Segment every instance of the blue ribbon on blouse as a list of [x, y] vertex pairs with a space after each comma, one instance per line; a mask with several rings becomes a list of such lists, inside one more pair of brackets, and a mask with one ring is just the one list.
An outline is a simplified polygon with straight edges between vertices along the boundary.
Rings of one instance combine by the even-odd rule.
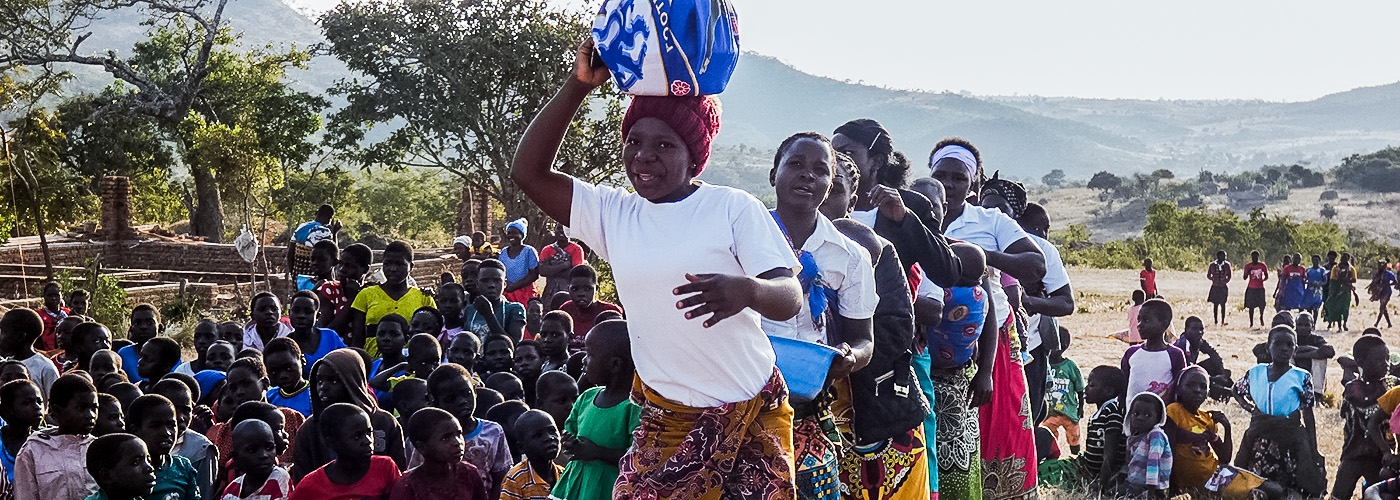
[[813, 324], [820, 329], [825, 323], [824, 318], [830, 302], [829, 295], [836, 293], [830, 289], [821, 278], [820, 270], [813, 255], [809, 252], [795, 248], [783, 223], [774, 210], [769, 212], [784, 235], [802, 267], [797, 276], [812, 315]]

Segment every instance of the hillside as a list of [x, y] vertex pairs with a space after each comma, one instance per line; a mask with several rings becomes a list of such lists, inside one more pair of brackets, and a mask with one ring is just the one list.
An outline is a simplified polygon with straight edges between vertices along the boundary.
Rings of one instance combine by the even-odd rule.
[[[805, 130], [829, 132], [848, 119], [866, 117], [878, 119], [890, 129], [898, 147], [922, 166], [933, 144], [945, 136], [964, 136], [980, 146], [988, 168], [1017, 179], [1036, 180], [1051, 169], [1064, 169], [1071, 179], [1083, 179], [1102, 169], [1122, 173], [1166, 168], [1188, 177], [1203, 169], [1224, 172], [1282, 163], [1306, 162], [1326, 168], [1349, 154], [1373, 151], [1400, 141], [1400, 83], [1352, 90], [1301, 103], [1273, 103], [1258, 101], [1160, 101], [1030, 97], [998, 97], [887, 89], [811, 76], [770, 57], [749, 53], [742, 61], [725, 95], [725, 124], [717, 143], [722, 146], [746, 145], [751, 150], [716, 165], [711, 177], [747, 179], [755, 171], [767, 172], [772, 148], [790, 133]], [[244, 46], [305, 47], [323, 41], [316, 23], [280, 0], [231, 0], [225, 11], [233, 30], [241, 32]], [[140, 11], [126, 9], [94, 23], [84, 51], [115, 49], [125, 53], [145, 32]], [[291, 74], [300, 90], [322, 92], [338, 79], [354, 76], [336, 59], [324, 56], [313, 59], [310, 70]], [[87, 67], [76, 90], [95, 90], [111, 80]], [[767, 185], [759, 176], [756, 191]]]

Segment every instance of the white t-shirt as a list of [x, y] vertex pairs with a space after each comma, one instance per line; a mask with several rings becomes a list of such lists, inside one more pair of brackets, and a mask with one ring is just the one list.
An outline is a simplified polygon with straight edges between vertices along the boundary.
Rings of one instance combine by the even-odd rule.
[[1013, 219], [996, 209], [988, 209], [965, 202], [962, 214], [950, 223], [944, 233], [946, 237], [974, 244], [986, 251], [1004, 251], [1016, 242], [1029, 236]]
[[1046, 273], [1043, 281], [1047, 292], [1053, 292], [1065, 286], [1070, 284], [1070, 278], [1059, 251], [1052, 243], [1036, 235], [1027, 233], [1041, 250], [1045, 256], [1046, 266]]
[[611, 264], [621, 302], [627, 309], [634, 362], [641, 379], [661, 396], [691, 407], [714, 407], [725, 403], [747, 401], [756, 396], [773, 374], [775, 358], [756, 311], [748, 309], [707, 329], [702, 326], [708, 315], [687, 320], [672, 289], [687, 283], [685, 274], [717, 273], [755, 277], [772, 269], [793, 269], [799, 265], [780, 229], [760, 201], [745, 192], [731, 188], [702, 184], [687, 198], [673, 203], [654, 203], [621, 188], [594, 185], [574, 179], [569, 234], [585, 243]]
[[[872, 318], [878, 303], [873, 267], [869, 253], [865, 248], [840, 233], [827, 218], [817, 213], [817, 225], [813, 234], [804, 242], [802, 250], [811, 253], [817, 264], [820, 280], [829, 288], [837, 291], [839, 310], [833, 311], [846, 318], [859, 320]], [[813, 323], [809, 300], [803, 300], [799, 314], [793, 318], [785, 321], [778, 321], [762, 318], [762, 329], [769, 335], [825, 344], [827, 340], [826, 324], [819, 327]]]
[[25, 366], [29, 373], [29, 379], [37, 385], [45, 402], [49, 401], [49, 394], [51, 386], [59, 376], [58, 372], [52, 361], [41, 354], [37, 353], [19, 362]]

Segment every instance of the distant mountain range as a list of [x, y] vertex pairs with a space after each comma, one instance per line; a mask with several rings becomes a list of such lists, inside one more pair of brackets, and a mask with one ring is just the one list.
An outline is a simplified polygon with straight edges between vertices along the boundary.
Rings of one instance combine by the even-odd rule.
[[[1086, 178], [1101, 170], [1123, 173], [1168, 168], [1182, 176], [1194, 176], [1199, 170], [1229, 171], [1283, 163], [1308, 162], [1317, 167], [1331, 167], [1344, 157], [1400, 144], [1400, 83], [1352, 90], [1301, 103], [1276, 103], [1242, 100], [1219, 101], [1119, 100], [1069, 98], [973, 96], [962, 94], [887, 89], [808, 75], [771, 57], [748, 53], [722, 97], [725, 123], [717, 143], [722, 146], [744, 145], [730, 163], [766, 172], [772, 149], [791, 133], [808, 130], [828, 133], [849, 118], [876, 118], [891, 130], [897, 148], [908, 154], [922, 173], [932, 146], [943, 137], [957, 135], [971, 140], [983, 153], [987, 168], [1015, 178], [1035, 180], [1052, 169], [1063, 169], [1070, 178]], [[245, 46], [306, 46], [324, 41], [315, 22], [280, 0], [232, 0], [225, 14]], [[116, 48], [125, 53], [147, 30], [138, 24], [144, 15], [129, 8], [94, 23], [84, 51]], [[292, 73], [300, 90], [322, 92], [338, 79], [355, 76], [332, 57], [317, 57], [309, 70]], [[95, 76], [91, 70], [81, 73], [88, 78]]]

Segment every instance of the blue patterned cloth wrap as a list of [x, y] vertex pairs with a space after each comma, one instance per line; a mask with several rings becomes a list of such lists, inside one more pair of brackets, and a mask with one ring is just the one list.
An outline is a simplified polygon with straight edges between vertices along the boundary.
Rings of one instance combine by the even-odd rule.
[[619, 89], [627, 94], [653, 96], [689, 96], [718, 94], [724, 90], [737, 64], [740, 53], [736, 14], [729, 0], [605, 0], [591, 30], [600, 58], [610, 70]]
[[986, 319], [987, 297], [982, 287], [955, 287], [944, 290], [944, 313], [941, 323], [928, 331], [928, 348], [933, 368], [951, 368], [963, 365], [970, 360]]

